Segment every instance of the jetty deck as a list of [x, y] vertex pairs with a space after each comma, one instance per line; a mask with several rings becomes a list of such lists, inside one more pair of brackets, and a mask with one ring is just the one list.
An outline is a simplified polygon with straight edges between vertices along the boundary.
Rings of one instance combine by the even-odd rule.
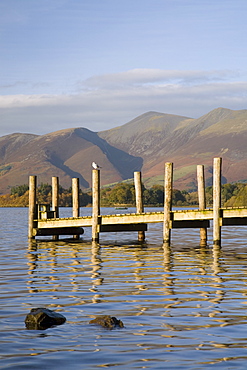
[[73, 179], [73, 185], [72, 189], [73, 199], [73, 217], [63, 218], [58, 217], [58, 178], [53, 178], [53, 201], [52, 210], [50, 210], [50, 205], [36, 205], [36, 176], [30, 176], [29, 221], [29, 238], [34, 238], [37, 236], [43, 236], [52, 235], [57, 238], [60, 235], [72, 235], [76, 238], [83, 233], [85, 227], [92, 227], [92, 240], [99, 241], [99, 233], [106, 232], [138, 231], [138, 240], [144, 241], [148, 223], [163, 223], [163, 243], [170, 244], [171, 238], [171, 230], [175, 228], [200, 228], [200, 245], [207, 245], [207, 230], [210, 226], [210, 221], [213, 221], [213, 239], [214, 244], [221, 245], [221, 226], [247, 225], [247, 207], [227, 208], [221, 207], [221, 158], [214, 158], [214, 165], [213, 208], [206, 208], [204, 170], [203, 166], [198, 166], [198, 189], [199, 209], [194, 209], [172, 210], [172, 187], [173, 167], [172, 163], [165, 163], [165, 188], [164, 211], [160, 212], [144, 212], [142, 193], [141, 172], [135, 172], [134, 177], [136, 193], [136, 213], [126, 213], [107, 215], [100, 215], [100, 170], [92, 170], [92, 177], [93, 202], [92, 211], [92, 216], [79, 217], [79, 186], [78, 179]]
[[[152, 223], [164, 223], [164, 212], [160, 212], [131, 213], [121, 214], [103, 215], [99, 216], [98, 225], [99, 232], [110, 231], [127, 231], [132, 228], [121, 230], [121, 225], [133, 225], [133, 231], [136, 231], [137, 227], [136, 225]], [[171, 223], [170, 228], [196, 228], [209, 227], [208, 221], [213, 220], [213, 209], [207, 209], [203, 210], [195, 209], [187, 209], [185, 210], [175, 210], [171, 211]], [[42, 230], [65, 228], [77, 228], [92, 227], [93, 223], [93, 216], [85, 216], [83, 217], [51, 218], [34, 220], [38, 223], [35, 231], [36, 235], [43, 235]], [[222, 215], [221, 220], [221, 226], [234, 225], [247, 225], [247, 208], [242, 207], [238, 208], [229, 207], [220, 209]], [[115, 227], [117, 224], [118, 228]]]

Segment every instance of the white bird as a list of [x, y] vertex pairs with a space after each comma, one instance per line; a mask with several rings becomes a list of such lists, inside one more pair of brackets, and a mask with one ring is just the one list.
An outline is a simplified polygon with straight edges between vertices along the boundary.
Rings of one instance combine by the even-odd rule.
[[94, 169], [98, 169], [101, 168], [97, 163], [93, 162], [92, 161], [92, 166]]

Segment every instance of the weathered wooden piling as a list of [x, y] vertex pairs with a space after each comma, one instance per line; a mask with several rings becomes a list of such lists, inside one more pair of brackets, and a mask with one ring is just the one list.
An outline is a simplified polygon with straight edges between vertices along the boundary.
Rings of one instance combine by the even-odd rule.
[[52, 176], [52, 209], [54, 212], [54, 218], [59, 218], [59, 178], [54, 176], [53, 178]]
[[99, 228], [100, 224], [99, 220], [100, 214], [100, 171], [101, 170], [97, 169], [96, 170], [92, 170], [92, 240], [98, 243], [99, 239]]
[[171, 220], [172, 200], [172, 193], [173, 173], [173, 163], [167, 163], [169, 162], [165, 163], [165, 169], [164, 190], [164, 211], [163, 232], [163, 243], [167, 245], [170, 245], [171, 232]]
[[29, 179], [29, 216], [28, 233], [28, 237], [29, 239], [33, 239], [34, 238], [34, 234], [33, 232], [35, 225], [35, 221], [33, 220], [37, 219], [36, 197], [36, 191], [37, 181], [37, 177], [35, 176], [30, 176]]
[[221, 176], [222, 158], [218, 157], [220, 158], [214, 158], [213, 167], [213, 243], [216, 245], [221, 245], [221, 209], [220, 211], [221, 205]]
[[[143, 192], [142, 183], [141, 172], [134, 172], [134, 181], [135, 189], [136, 205], [136, 209], [137, 213], [142, 213], [144, 212], [143, 197]], [[138, 231], [138, 241], [144, 241], [145, 239], [145, 231]]]
[[[59, 178], [54, 176], [52, 178], [52, 209], [54, 213], [54, 218], [59, 218]], [[57, 240], [59, 239], [59, 235], [53, 235], [53, 240]]]
[[[72, 178], [72, 201], [73, 217], [77, 218], [78, 217], [80, 216], [80, 208], [79, 191], [79, 178]], [[74, 239], [79, 239], [79, 235], [74, 235]]]
[[[197, 175], [198, 189], [198, 193], [199, 209], [201, 210], [205, 210], [206, 208], [206, 200], [205, 187], [205, 183], [204, 166], [202, 165], [198, 165], [197, 168]], [[200, 246], [202, 246], [202, 247], [207, 245], [207, 228], [200, 228]]]

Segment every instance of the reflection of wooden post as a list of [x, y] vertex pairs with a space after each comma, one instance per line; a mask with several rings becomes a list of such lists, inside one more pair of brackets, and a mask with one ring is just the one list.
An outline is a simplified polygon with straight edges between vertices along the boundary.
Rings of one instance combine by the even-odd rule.
[[[73, 217], [79, 217], [80, 210], [79, 193], [79, 178], [72, 178], [72, 201], [73, 213]], [[79, 235], [74, 235], [74, 239], [79, 239]]]
[[170, 245], [171, 227], [171, 220], [172, 200], [172, 190], [173, 170], [173, 164], [171, 163], [166, 163], [165, 166], [165, 176], [164, 193], [165, 191], [164, 198], [164, 212], [163, 233], [163, 243], [169, 245]]
[[[197, 168], [197, 173], [198, 191], [199, 209], [203, 211], [206, 207], [206, 203], [205, 186], [204, 167], [203, 165], [198, 165]], [[206, 246], [207, 244], [207, 228], [200, 228], [200, 246]]]
[[29, 239], [33, 239], [34, 237], [33, 233], [34, 225], [34, 221], [36, 217], [37, 219], [36, 204], [36, 191], [37, 177], [35, 176], [30, 176], [29, 179], [29, 218], [28, 237]]
[[99, 241], [99, 232], [98, 227], [99, 223], [100, 207], [100, 170], [92, 170], [92, 240], [95, 241]]
[[[143, 200], [142, 183], [141, 176], [141, 172], [134, 172], [134, 182], [135, 186], [136, 204], [136, 209], [137, 213], [143, 213], [144, 211]], [[145, 239], [145, 232], [143, 231], [138, 231], [138, 241], [144, 241]]]
[[[57, 177], [52, 177], [52, 209], [54, 212], [54, 218], [59, 218], [59, 178]], [[53, 235], [53, 240], [57, 240], [59, 239], [59, 235]]]
[[214, 158], [213, 175], [213, 221], [214, 225], [213, 232], [213, 241], [214, 245], [221, 245], [221, 216], [220, 212], [221, 204], [221, 174], [222, 158]]

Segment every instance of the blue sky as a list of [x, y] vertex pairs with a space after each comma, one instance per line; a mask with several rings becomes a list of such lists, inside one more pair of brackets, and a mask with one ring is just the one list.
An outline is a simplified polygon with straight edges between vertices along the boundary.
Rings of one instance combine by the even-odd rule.
[[233, 109], [247, 109], [247, 49], [246, 45], [247, 33], [247, 0], [242, 0], [0, 0], [0, 136], [16, 132], [24, 132], [42, 134], [70, 127], [86, 127], [93, 131], [100, 131], [124, 124], [139, 115], [148, 111], [155, 111], [197, 118], [215, 108], [222, 107]]

